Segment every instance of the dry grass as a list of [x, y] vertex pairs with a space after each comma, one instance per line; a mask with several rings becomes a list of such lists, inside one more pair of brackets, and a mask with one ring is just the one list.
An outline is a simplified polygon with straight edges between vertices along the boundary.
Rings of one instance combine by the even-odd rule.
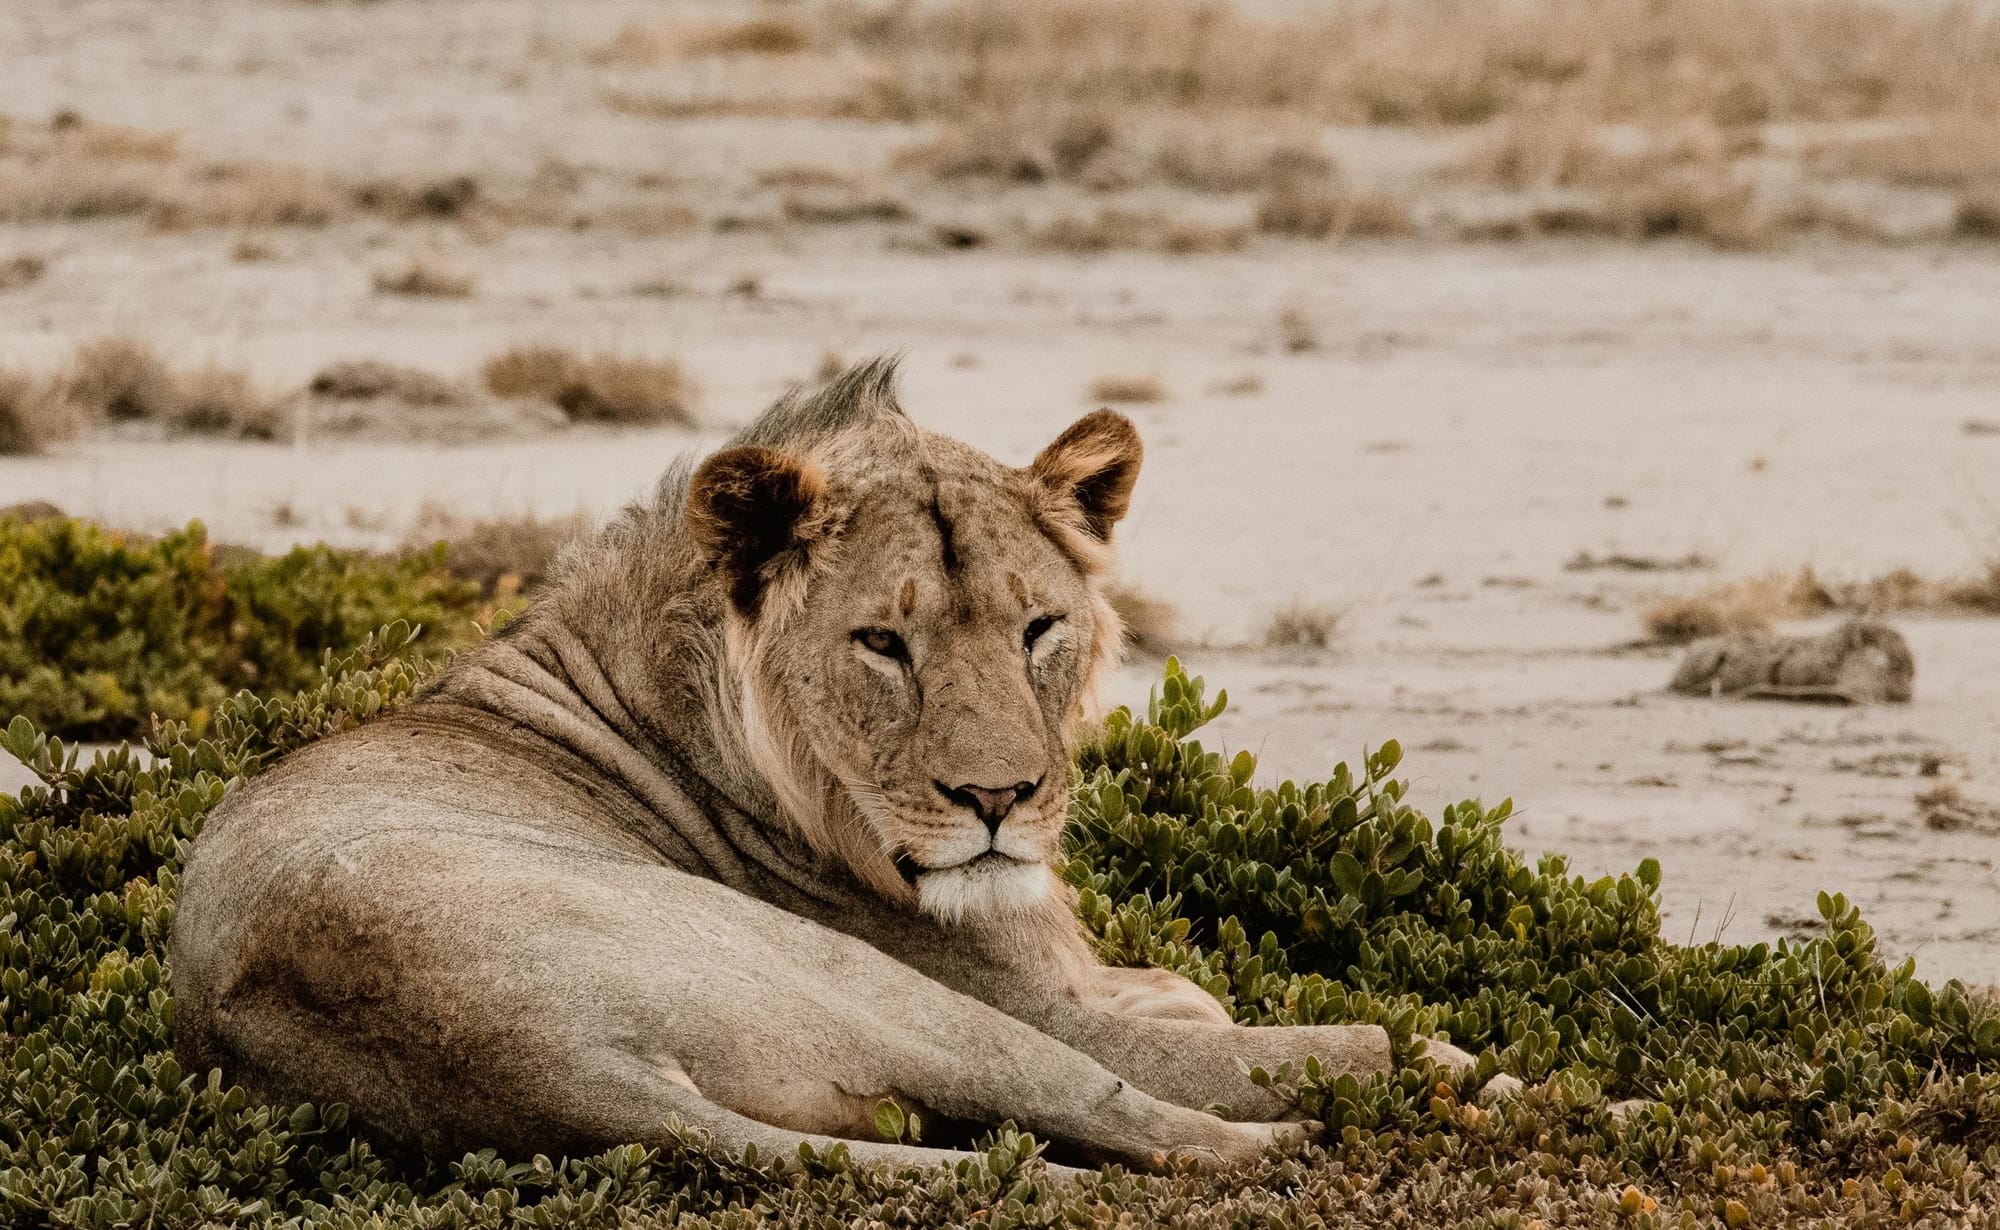
[[74, 354], [64, 383], [71, 397], [94, 417], [114, 422], [164, 420], [173, 414], [179, 389], [175, 374], [151, 346], [133, 338], [107, 337], [81, 344]]
[[155, 206], [159, 173], [154, 168], [62, 154], [36, 161], [18, 170], [6, 167], [0, 177], [0, 221], [22, 223], [49, 221], [89, 221], [145, 214]]
[[1144, 212], [1106, 207], [1089, 214], [1062, 213], [1029, 233], [1030, 245], [1045, 250], [1084, 256], [1118, 250], [1156, 251], [1172, 255], [1193, 255], [1240, 250], [1248, 240], [1247, 227], [1212, 224], [1170, 216], [1156, 211]]
[[1265, 386], [1263, 379], [1253, 373], [1246, 373], [1217, 382], [1210, 386], [1209, 392], [1227, 396], [1251, 396], [1264, 392]]
[[1917, 808], [1928, 829], [1941, 832], [1968, 831], [2000, 836], [2000, 806], [1970, 798], [1954, 783], [1942, 783], [1916, 795]]
[[1942, 595], [1943, 603], [1949, 607], [1980, 614], [2000, 616], [2000, 558], [1987, 563], [1982, 576], [1946, 583]]
[[429, 549], [439, 542], [446, 544], [445, 565], [454, 575], [479, 582], [488, 598], [534, 592], [549, 578], [563, 549], [589, 531], [590, 521], [584, 514], [545, 519], [531, 515], [485, 520], [469, 520], [432, 501], [426, 501], [419, 510], [416, 522], [403, 544], [406, 551]]
[[308, 391], [312, 396], [338, 400], [390, 399], [414, 406], [455, 406], [469, 404], [473, 392], [459, 383], [422, 370], [374, 360], [353, 360], [334, 363], [323, 369], [309, 382]]
[[482, 373], [486, 388], [497, 396], [538, 400], [558, 406], [572, 421], [627, 425], [692, 425], [696, 389], [682, 368], [671, 360], [636, 358], [600, 353], [586, 357], [558, 347], [517, 347], [488, 359]]
[[1978, 576], [1944, 580], [1926, 578], [1905, 567], [1859, 581], [1827, 581], [1809, 566], [1793, 574], [1775, 574], [1712, 586], [1696, 594], [1663, 598], [1646, 608], [1642, 617], [1650, 639], [1661, 643], [1681, 644], [1708, 636], [1769, 631], [1777, 622], [1835, 613], [1878, 615], [1903, 612], [2000, 616], [2000, 561], [1994, 561]]
[[1414, 235], [1418, 229], [1408, 205], [1382, 194], [1349, 190], [1336, 177], [1312, 178], [1300, 176], [1279, 178], [1268, 184], [1257, 204], [1256, 227], [1266, 233], [1309, 239], [1338, 239], [1350, 236], [1369, 238], [1394, 238]]
[[[1885, 238], [1896, 222], [1771, 180], [1770, 163], [1804, 156], [1762, 144], [1773, 126], [1903, 121], [1919, 135], [1871, 137], [1812, 161], [1816, 171], [1938, 188], [1956, 195], [1957, 234], [2000, 238], [2000, 188], [1991, 115], [2000, 110], [2000, 16], [1990, 6], [1893, 4], [1878, 0], [1534, 0], [1482, 6], [1453, 0], [1374, 0], [1255, 13], [1211, 0], [951, 0], [931, 5], [845, 6], [714, 29], [631, 27], [594, 56], [606, 64], [668, 64], [695, 55], [814, 51], [815, 79], [772, 90], [710, 76], [664, 92], [611, 94], [614, 108], [671, 119], [710, 115], [833, 115], [936, 124], [931, 137], [898, 156], [899, 168], [943, 180], [977, 177], [1016, 183], [1072, 182], [1099, 191], [1158, 184], [1200, 193], [1253, 194], [1259, 230], [1297, 237], [1406, 236], [1420, 232], [1406, 191], [1359, 190], [1342, 180], [1318, 149], [1317, 133], [1327, 123], [1438, 127], [1495, 125], [1500, 146], [1472, 157], [1460, 174], [1482, 184], [1560, 192], [1506, 215], [1465, 217], [1456, 233], [1481, 240], [1568, 233], [1626, 238], [1685, 236], [1732, 248], [1759, 248], [1797, 230]], [[1085, 217], [1048, 228], [1039, 241], [1069, 251], [1145, 246], [1202, 251], [1235, 243], [1193, 233], [1162, 244], [1158, 227], [1122, 228]], [[1618, 148], [1636, 131], [1647, 148]]]
[[596, 63], [628, 67], [653, 67], [692, 57], [737, 55], [788, 56], [803, 52], [813, 44], [813, 33], [804, 23], [777, 15], [730, 23], [667, 25], [626, 24], [611, 41], [590, 51], [587, 57]]
[[86, 157], [111, 161], [130, 161], [159, 164], [173, 161], [180, 153], [179, 134], [93, 121], [70, 111], [60, 111], [51, 119], [50, 127], [59, 149]]
[[459, 218], [470, 212], [483, 196], [479, 182], [471, 175], [457, 174], [431, 179], [376, 179], [362, 184], [352, 189], [352, 200], [362, 209], [398, 221]]
[[733, 23], [691, 28], [682, 36], [686, 54], [696, 56], [735, 55], [790, 56], [806, 50], [812, 41], [810, 32], [800, 23], [785, 17], [763, 17]]
[[0, 292], [23, 288], [40, 281], [47, 271], [49, 262], [44, 256], [26, 254], [0, 260]]
[[1177, 642], [1177, 613], [1170, 603], [1134, 585], [1118, 581], [1106, 587], [1104, 596], [1119, 617], [1127, 646], [1149, 656], [1163, 656], [1172, 652]]
[[282, 423], [284, 402], [258, 388], [244, 373], [210, 364], [178, 375], [175, 403], [165, 421], [174, 430], [198, 434], [225, 435], [264, 440], [275, 439]]
[[1121, 186], [1109, 177], [1086, 177], [1099, 156], [1113, 149], [1120, 139], [1112, 118], [1099, 108], [1012, 100], [977, 110], [949, 121], [930, 141], [900, 150], [894, 159], [896, 166], [941, 179], [985, 178], [1022, 183], [1087, 179], [1092, 187]]
[[1111, 403], [1151, 403], [1165, 400], [1168, 395], [1165, 385], [1156, 374], [1108, 374], [1095, 377], [1089, 385], [1088, 394], [1090, 401]]
[[1683, 121], [1665, 128], [1615, 134], [1615, 141], [1576, 107], [1558, 106], [1512, 116], [1456, 168], [1458, 178], [1536, 194], [1538, 203], [1524, 214], [1472, 223], [1464, 232], [1467, 238], [1515, 239], [1533, 235], [1591, 235], [1633, 239], [1695, 237], [1728, 248], [1753, 249], [1768, 245], [1783, 230], [1804, 230], [1828, 219], [1783, 210], [1765, 198], [1747, 167], [1763, 150], [1754, 134], [1730, 130], [1705, 119]]
[[1304, 304], [1294, 302], [1285, 306], [1279, 314], [1278, 327], [1281, 343], [1286, 352], [1295, 354], [1312, 352], [1320, 348], [1320, 329], [1312, 314]]
[[1955, 230], [1967, 238], [2000, 238], [2000, 126], [1994, 125], [1990, 108], [1983, 112], [1970, 109], [1922, 120], [1913, 131], [1871, 135], [1829, 145], [1816, 152], [1819, 168], [1833, 173], [1879, 181], [1907, 188], [1932, 189], [1950, 193], [1955, 199]]
[[1595, 120], [1653, 122], [1695, 115], [1723, 124], [1838, 120], [1968, 109], [1989, 114], [2000, 97], [2000, 22], [1982, 7], [1890, 5], [1851, 0], [1745, 3], [1740, 0], [1554, 0], [1489, 6], [1438, 0], [1369, 0], [1270, 20], [1201, 0], [961, 0], [867, 11], [841, 33], [873, 56], [874, 96], [906, 114], [941, 117], [1022, 99], [1296, 114], [1325, 122], [1468, 125], [1564, 96]]
[[41, 379], [19, 370], [0, 368], [0, 456], [36, 454], [44, 451], [50, 446], [74, 438], [83, 427], [82, 413], [58, 382]]
[[1264, 646], [1272, 648], [1302, 648], [1320, 650], [1328, 648], [1344, 613], [1332, 607], [1295, 601], [1274, 613], [1266, 624], [1263, 635]]
[[848, 188], [803, 189], [787, 193], [782, 203], [782, 214], [790, 221], [812, 224], [842, 224], [862, 222], [892, 222], [908, 219], [910, 211], [905, 204], [891, 196]]
[[154, 423], [173, 431], [269, 440], [276, 437], [284, 418], [285, 401], [260, 388], [243, 373], [213, 365], [187, 370], [173, 368], [144, 342], [114, 336], [86, 343], [77, 349], [66, 372], [58, 379], [65, 395], [90, 421]]
[[350, 201], [330, 176], [300, 167], [251, 163], [211, 167], [187, 184], [166, 190], [150, 211], [150, 222], [160, 229], [287, 227], [316, 227], [326, 225], [348, 209]]
[[399, 269], [376, 272], [372, 278], [373, 289], [379, 294], [435, 298], [467, 298], [473, 294], [475, 283], [470, 275], [418, 258]]
[[1779, 620], [1803, 617], [1814, 612], [1815, 601], [1806, 572], [1793, 576], [1773, 574], [1744, 581], [1712, 586], [1696, 594], [1664, 598], [1650, 605], [1641, 616], [1650, 639], [1662, 644], [1683, 644], [1710, 636], [1768, 632]]

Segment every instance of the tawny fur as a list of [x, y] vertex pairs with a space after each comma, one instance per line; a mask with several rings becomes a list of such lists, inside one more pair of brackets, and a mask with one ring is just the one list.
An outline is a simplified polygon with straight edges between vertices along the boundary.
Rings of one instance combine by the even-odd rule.
[[[214, 812], [187, 865], [171, 950], [178, 1051], [193, 1071], [216, 1066], [266, 1100], [341, 1102], [386, 1142], [439, 1155], [490, 1145], [516, 1156], [663, 1140], [671, 1121], [707, 1130], [720, 1145], [790, 1157], [800, 1141], [854, 1136], [859, 1158], [913, 1164], [951, 1159], [938, 1149], [866, 1140], [874, 1100], [891, 1095], [945, 1124], [1016, 1121], [1075, 1159], [1153, 1166], [1176, 1154], [1211, 1163], [1244, 1160], [1290, 1134], [1281, 1105], [1242, 1076], [1238, 1060], [1271, 1068], [1316, 1054], [1332, 1071], [1385, 1071], [1389, 1041], [1373, 1026], [1242, 1028], [1194, 984], [1166, 972], [1107, 969], [1093, 957], [1053, 867], [1067, 802], [1075, 721], [1120, 638], [1097, 583], [1140, 461], [1132, 425], [1107, 411], [1087, 417], [1023, 470], [916, 427], [894, 404], [891, 365], [877, 362], [783, 401], [700, 469], [673, 466], [656, 496], [574, 552], [548, 596], [396, 715], [310, 746], [233, 792]], [[1014, 798], [992, 825], [966, 800]]]
[[1912, 698], [1915, 664], [1905, 638], [1891, 626], [1872, 619], [1855, 619], [1823, 634], [1808, 636], [1745, 634], [1705, 639], [1690, 646], [1669, 687], [1685, 694], [1856, 703], [1907, 702]]

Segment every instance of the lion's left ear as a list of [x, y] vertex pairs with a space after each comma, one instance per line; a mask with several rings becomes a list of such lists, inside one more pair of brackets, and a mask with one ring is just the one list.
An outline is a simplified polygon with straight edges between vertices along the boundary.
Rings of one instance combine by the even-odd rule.
[[1126, 513], [1144, 454], [1137, 429], [1129, 419], [1108, 409], [1099, 409], [1078, 420], [1039, 453], [1029, 468], [1032, 475], [1058, 497], [1072, 500], [1082, 519], [1082, 528], [1099, 543], [1108, 543], [1114, 526]]
[[707, 458], [690, 478], [684, 520], [697, 548], [729, 581], [731, 602], [747, 618], [756, 618], [771, 587], [802, 573], [814, 548], [835, 533], [840, 519], [827, 494], [825, 476], [813, 461], [770, 448], [745, 446], [724, 449]]

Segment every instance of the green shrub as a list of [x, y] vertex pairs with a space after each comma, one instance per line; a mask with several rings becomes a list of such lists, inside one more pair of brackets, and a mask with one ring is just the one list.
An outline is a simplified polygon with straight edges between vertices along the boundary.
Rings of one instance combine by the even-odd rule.
[[273, 557], [211, 545], [199, 522], [155, 540], [136, 538], [64, 518], [29, 520], [0, 517], [0, 721], [19, 713], [41, 728], [75, 739], [132, 738], [145, 733], [153, 715], [202, 727], [219, 701], [242, 688], [271, 694], [311, 685], [327, 650], [346, 650], [391, 619], [404, 618], [442, 630], [441, 644], [467, 641], [482, 601], [479, 586], [448, 576], [439, 550], [388, 558], [316, 546]]
[[[1452, 1081], [1423, 1066], [1364, 1081], [1306, 1070], [1261, 1074], [1329, 1127], [1316, 1146], [1223, 1175], [1105, 1176], [1065, 1186], [1024, 1165], [1038, 1146], [1003, 1126], [955, 1169], [894, 1175], [808, 1155], [799, 1174], [711, 1153], [685, 1135], [665, 1149], [620, 1148], [586, 1159], [466, 1157], [396, 1165], [349, 1129], [341, 1106], [256, 1108], [218, 1073], [182, 1073], [171, 1056], [167, 952], [180, 860], [225, 787], [303, 744], [399, 705], [429, 671], [400, 622], [327, 666], [302, 692], [265, 699], [244, 692], [218, 703], [204, 732], [172, 720], [153, 733], [150, 763], [123, 746], [88, 761], [16, 718], [0, 740], [41, 782], [0, 804], [0, 1216], [11, 1226], [305, 1225], [339, 1227], [1131, 1225], [1244, 1226], [1962, 1224], [1992, 1217], [2000, 1155], [2000, 1007], [1952, 982], [1936, 990], [1877, 960], [1870, 931], [1841, 898], [1825, 898], [1826, 935], [1805, 944], [1679, 947], [1660, 940], [1650, 862], [1636, 876], [1583, 882], [1552, 857], [1531, 868], [1500, 842], [1507, 806], [1455, 805], [1433, 823], [1404, 804], [1393, 743], [1322, 784], [1253, 788], [1248, 755], [1225, 761], [1190, 738], [1219, 708], [1173, 662], [1147, 719], [1120, 711], [1084, 752], [1067, 865], [1087, 925], [1111, 960], [1154, 960], [1203, 980], [1246, 1022], [1380, 1020], [1401, 1041], [1440, 1027], [1542, 1085], [1488, 1109], [1468, 1097], [1485, 1073]], [[1606, 1110], [1605, 1095], [1656, 1099], [1622, 1124]]]

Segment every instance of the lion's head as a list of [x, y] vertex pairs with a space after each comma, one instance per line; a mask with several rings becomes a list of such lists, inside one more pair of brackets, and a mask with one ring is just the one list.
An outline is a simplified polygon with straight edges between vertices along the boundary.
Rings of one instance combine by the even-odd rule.
[[[685, 522], [724, 597], [726, 656], [743, 754], [808, 841], [845, 861], [865, 881], [947, 920], [1008, 915], [1048, 901], [1070, 786], [1070, 732], [1121, 637], [1116, 617], [1095, 586], [1108, 564], [1112, 528], [1126, 510], [1143, 452], [1134, 426], [1120, 415], [1102, 409], [1075, 422], [1023, 469], [1011, 468], [963, 444], [918, 428], [898, 412], [878, 413], [820, 434], [728, 447], [706, 459], [688, 482]], [[876, 374], [877, 393], [888, 398], [887, 376]]]

